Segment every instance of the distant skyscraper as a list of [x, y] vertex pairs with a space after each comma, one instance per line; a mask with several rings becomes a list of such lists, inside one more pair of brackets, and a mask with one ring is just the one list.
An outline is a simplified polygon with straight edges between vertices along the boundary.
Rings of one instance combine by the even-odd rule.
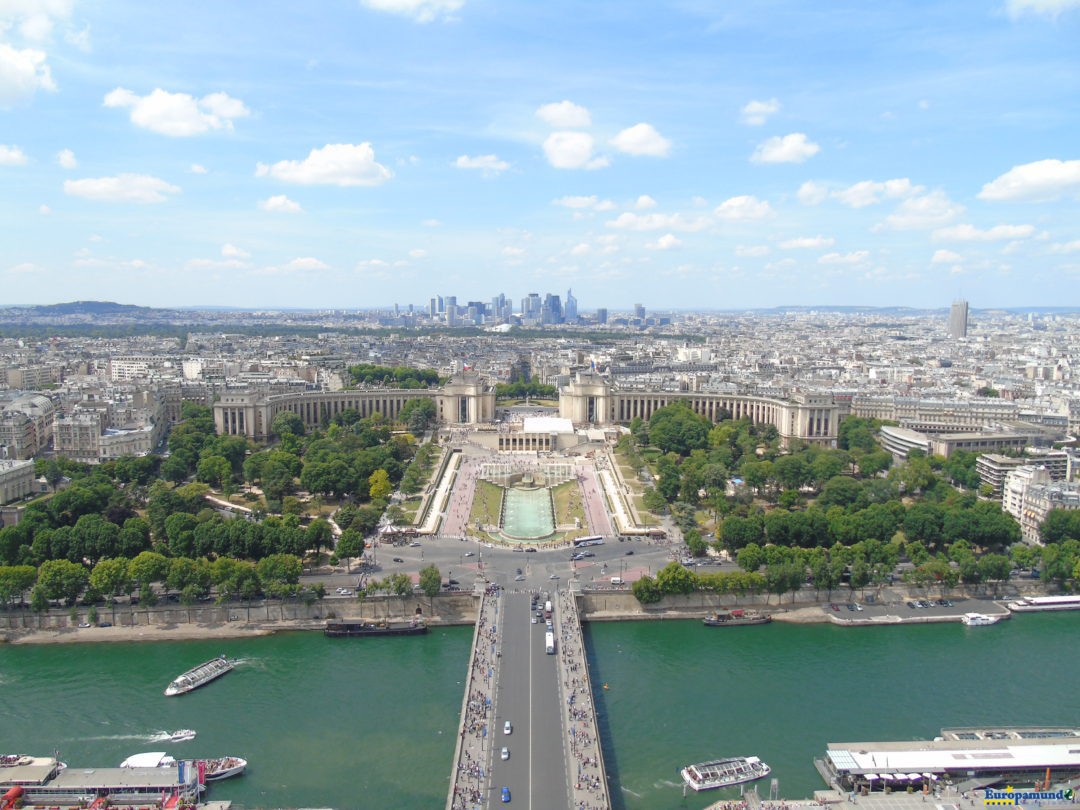
[[634, 317], [642, 321], [645, 317], [645, 308], [643, 304], [634, 304]]
[[948, 324], [949, 333], [952, 338], [963, 338], [967, 336], [968, 322], [968, 302], [965, 300], [957, 300], [952, 303]]
[[568, 289], [566, 296], [565, 304], [563, 310], [563, 316], [565, 321], [569, 323], [573, 323], [577, 321], [578, 316], [577, 299], [572, 295], [572, 291]]
[[606, 324], [608, 320], [608, 312], [607, 308], [597, 308], [596, 313], [596, 320], [598, 324]]

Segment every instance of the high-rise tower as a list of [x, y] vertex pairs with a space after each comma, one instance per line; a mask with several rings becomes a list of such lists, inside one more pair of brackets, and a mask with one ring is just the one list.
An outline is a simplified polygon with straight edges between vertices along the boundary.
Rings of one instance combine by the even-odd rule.
[[948, 326], [950, 336], [955, 339], [959, 338], [963, 338], [967, 336], [968, 322], [968, 302], [965, 300], [957, 300], [952, 303], [949, 317]]

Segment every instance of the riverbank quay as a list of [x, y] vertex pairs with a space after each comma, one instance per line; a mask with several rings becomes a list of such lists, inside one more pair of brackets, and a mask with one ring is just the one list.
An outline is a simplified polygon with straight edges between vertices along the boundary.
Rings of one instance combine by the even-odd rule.
[[503, 592], [498, 587], [488, 587], [480, 598], [475, 630], [471, 648], [449, 788], [445, 810], [467, 810], [480, 807], [485, 803], [489, 785], [491, 749], [494, 744], [494, 730], [491, 725], [495, 710], [493, 694], [499, 660], [496, 654], [499, 648], [501, 623], [499, 613], [499, 602]]
[[[419, 614], [430, 627], [475, 625], [481, 599], [476, 591], [425, 596], [383, 597], [328, 596], [310, 603], [260, 600], [247, 603], [180, 605], [172, 602], [152, 607], [122, 603], [97, 607], [97, 624], [89, 627], [88, 608], [54, 608], [40, 613], [25, 608], [0, 611], [0, 643], [62, 643], [247, 637], [282, 632], [324, 629], [326, 620], [406, 621]], [[995, 595], [950, 593], [948, 607], [934, 603], [928, 608], [908, 608], [907, 602], [926, 598], [926, 593], [894, 587], [859, 596], [860, 602], [850, 602], [852, 594], [834, 594], [835, 602], [809, 597], [776, 605], [775, 596], [702, 593], [665, 597], [656, 604], [642, 605], [626, 587], [579, 591], [576, 596], [579, 622], [694, 620], [721, 609], [752, 607], [770, 614], [774, 621], [799, 624], [828, 623], [853, 627], [960, 621], [965, 613], [977, 612], [992, 616], [1010, 616], [1006, 604], [1022, 596], [1045, 595], [1046, 589], [1035, 584], [1022, 591], [1010, 586]]]
[[560, 694], [564, 708], [565, 749], [567, 757], [567, 773], [571, 780], [572, 809], [577, 810], [610, 810], [611, 802], [598, 729], [595, 704], [575, 597], [569, 591], [561, 590], [557, 594], [558, 648]]

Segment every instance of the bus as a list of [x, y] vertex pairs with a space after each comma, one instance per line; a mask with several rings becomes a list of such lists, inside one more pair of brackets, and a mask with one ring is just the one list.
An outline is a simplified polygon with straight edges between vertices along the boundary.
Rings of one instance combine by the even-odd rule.
[[573, 546], [577, 548], [604, 544], [604, 539], [602, 536], [596, 535], [594, 536], [587, 536], [579, 538], [573, 540]]
[[555, 653], [555, 639], [553, 631], [548, 630], [545, 635], [546, 653], [550, 655]]

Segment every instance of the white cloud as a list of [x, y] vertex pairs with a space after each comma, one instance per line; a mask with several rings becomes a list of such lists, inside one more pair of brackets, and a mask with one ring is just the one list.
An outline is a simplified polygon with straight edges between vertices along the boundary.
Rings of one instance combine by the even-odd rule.
[[1008, 0], [1007, 6], [1011, 16], [1017, 17], [1027, 13], [1055, 18], [1062, 13], [1075, 9], [1080, 9], [1080, 0]]
[[843, 203], [853, 208], [861, 208], [880, 203], [885, 199], [901, 199], [920, 193], [926, 190], [921, 186], [913, 185], [908, 178], [897, 178], [881, 182], [867, 180], [856, 183], [846, 188], [833, 192], [831, 196]]
[[[17, 49], [5, 43], [0, 42], [0, 107], [9, 107], [34, 95], [37, 90], [55, 91], [56, 87], [46, 60], [45, 52], [34, 49]], [[4, 30], [0, 21], [0, 33]]]
[[965, 223], [939, 229], [934, 231], [933, 238], [939, 241], [997, 241], [1028, 238], [1036, 232], [1033, 225], [997, 225], [985, 230], [981, 230], [970, 224]]
[[538, 108], [535, 114], [551, 127], [560, 129], [567, 128], [575, 129], [589, 127], [591, 123], [591, 117], [589, 111], [585, 108], [566, 100], [560, 102], [545, 104]]
[[642, 195], [638, 197], [634, 207], [638, 210], [648, 210], [656, 207], [658, 203], [655, 199], [648, 195]]
[[656, 240], [656, 242], [647, 244], [646, 247], [655, 250], [669, 250], [676, 249], [682, 246], [683, 242], [671, 233], [667, 233]]
[[301, 205], [290, 199], [285, 195], [275, 195], [258, 202], [259, 208], [267, 212], [286, 213], [297, 213], [302, 211]]
[[17, 146], [8, 146], [0, 143], [0, 166], [18, 166], [27, 164], [28, 159], [25, 153]]
[[65, 193], [69, 195], [97, 201], [138, 203], [143, 204], [164, 202], [168, 199], [167, 195], [179, 193], [181, 189], [159, 178], [148, 175], [128, 173], [123, 173], [117, 176], [68, 180], [63, 185]]
[[422, 220], [421, 224], [423, 227], [430, 228], [434, 228], [441, 227], [443, 223], [440, 220], [432, 218]]
[[780, 243], [779, 246], [782, 249], [814, 249], [832, 246], [835, 242], [834, 238], [819, 235], [812, 237], [800, 237], [787, 240]]
[[1080, 252], [1080, 240], [1074, 240], [1066, 243], [1057, 243], [1049, 246], [1048, 251], [1051, 253], [1059, 254], [1076, 252]]
[[806, 205], [817, 205], [824, 201], [828, 196], [828, 189], [824, 184], [813, 181], [805, 181], [799, 188], [797, 192], [797, 199], [802, 203]]
[[502, 255], [509, 257], [519, 257], [525, 254], [525, 249], [517, 246], [504, 246], [501, 251]]
[[452, 19], [453, 13], [461, 9], [464, 5], [464, 0], [361, 0], [362, 4], [373, 10], [411, 17], [418, 22], [425, 23], [431, 22], [439, 18]]
[[760, 200], [751, 195], [742, 195], [727, 199], [714, 210], [714, 214], [719, 218], [725, 220], [750, 220], [766, 218], [773, 215], [773, 210], [767, 201]]
[[569, 250], [571, 256], [580, 256], [589, 254], [591, 251], [591, 247], [586, 243], [579, 243]]
[[768, 118], [779, 111], [781, 105], [777, 99], [773, 98], [768, 100], [752, 100], [745, 105], [741, 110], [741, 119], [744, 124], [752, 126], [759, 126], [764, 124]]
[[627, 154], [638, 156], [666, 157], [669, 153], [671, 144], [669, 140], [665, 138], [651, 125], [647, 123], [639, 123], [620, 132], [608, 142], [618, 150]]
[[801, 163], [820, 152], [819, 145], [809, 140], [805, 133], [792, 133], [784, 136], [775, 136], [766, 140], [758, 146], [751, 157], [751, 161], [757, 163]]
[[945, 249], [937, 249], [934, 253], [931, 259], [931, 263], [936, 264], [955, 264], [964, 260], [962, 255], [953, 251]]
[[418, 249], [413, 249], [408, 252], [409, 257], [414, 259], [418, 259], [426, 257], [428, 255], [428, 251], [426, 249], [416, 248]]
[[233, 259], [245, 259], [250, 258], [251, 254], [248, 252], [230, 243], [225, 243], [221, 249], [221, 255], [226, 258]]
[[185, 264], [186, 268], [192, 270], [218, 270], [241, 269], [248, 269], [252, 267], [251, 263], [242, 259], [235, 258], [217, 259], [204, 259], [200, 258], [188, 260]]
[[861, 250], [844, 254], [833, 252], [823, 255], [818, 259], [818, 263], [830, 265], [848, 265], [859, 264], [865, 261], [870, 255], [869, 251], [865, 250]]
[[7, 272], [11, 274], [23, 274], [27, 275], [37, 273], [44, 273], [44, 268], [29, 262], [24, 262], [12, 266], [8, 268]]
[[488, 173], [497, 173], [505, 170], [511, 167], [509, 163], [500, 159], [495, 154], [474, 156], [462, 155], [457, 158], [454, 164], [457, 168], [466, 169], [481, 170]]
[[708, 221], [703, 217], [688, 219], [679, 214], [662, 214], [658, 213], [640, 214], [625, 212], [615, 219], [607, 222], [606, 226], [618, 229], [639, 231], [660, 230], [699, 231], [707, 227]]
[[322, 148], [314, 148], [303, 161], [282, 160], [272, 165], [257, 163], [256, 177], [270, 176], [285, 182], [307, 185], [374, 186], [382, 184], [394, 175], [389, 169], [375, 161], [374, 152], [369, 142], [358, 144], [329, 144]]
[[39, 206], [38, 210], [41, 215], [50, 215], [52, 212], [51, 208], [47, 204], [43, 204]]
[[889, 215], [875, 230], [889, 229], [896, 230], [907, 230], [940, 227], [948, 223], [964, 212], [964, 206], [954, 202], [942, 191], [936, 190], [921, 196], [916, 196], [903, 200], [897, 207], [893, 214]]
[[186, 93], [173, 93], [157, 88], [144, 97], [119, 86], [104, 97], [104, 106], [114, 108], [131, 108], [130, 119], [135, 125], [157, 133], [175, 137], [186, 137], [202, 134], [212, 130], [233, 129], [233, 120], [250, 115], [250, 111], [241, 101], [221, 92], [213, 93], [198, 99]]
[[325, 270], [329, 269], [329, 265], [314, 257], [298, 257], [291, 260], [281, 267], [287, 272]]
[[751, 246], [737, 245], [734, 251], [737, 256], [742, 257], [760, 257], [770, 254], [770, 248], [765, 245], [755, 245]]
[[553, 200], [553, 204], [573, 209], [589, 209], [600, 212], [613, 210], [617, 207], [612, 201], [607, 199], [601, 200], [596, 195], [582, 196], [569, 195], [555, 200]]
[[594, 138], [589, 133], [568, 131], [553, 132], [544, 142], [543, 147], [546, 156], [551, 166], [562, 169], [598, 169], [608, 165], [608, 160], [602, 156], [593, 156], [595, 144]]
[[208, 173], [207, 167], [197, 163], [192, 163], [188, 170], [189, 173], [194, 174], [203, 175]]
[[68, 149], [64, 149], [56, 154], [57, 163], [64, 169], [72, 169], [77, 168], [78, 164], [77, 160], [72, 150]]
[[1048, 159], [1015, 166], [1007, 172], [984, 186], [978, 195], [979, 199], [990, 201], [1052, 201], [1067, 193], [1080, 191], [1080, 160], [1063, 161], [1055, 159]]

